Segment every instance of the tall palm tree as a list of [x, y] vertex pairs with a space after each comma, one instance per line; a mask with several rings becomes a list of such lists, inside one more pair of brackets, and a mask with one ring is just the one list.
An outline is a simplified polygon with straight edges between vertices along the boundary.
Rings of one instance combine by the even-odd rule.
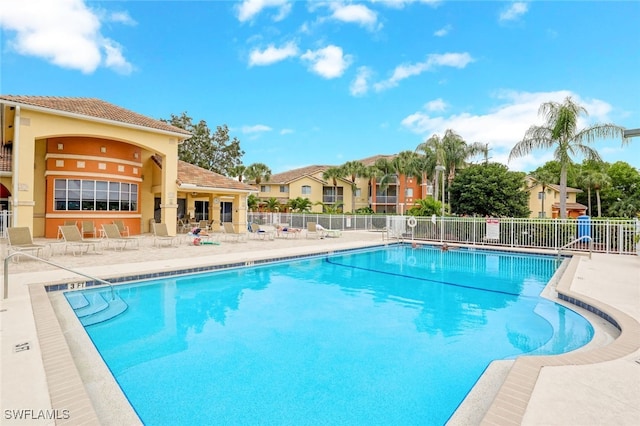
[[388, 195], [387, 191], [388, 191], [389, 186], [396, 186], [396, 213], [397, 211], [397, 204], [398, 200], [397, 193], [397, 175], [394, 169], [392, 162], [386, 158], [383, 157], [376, 160], [374, 164], [376, 182], [379, 186], [380, 190], [383, 194]]
[[243, 182], [243, 178], [244, 178], [247, 167], [242, 164], [238, 164], [230, 169], [230, 175], [231, 177], [235, 177], [237, 178], [239, 182]]
[[349, 177], [351, 183], [352, 195], [352, 213], [356, 210], [355, 206], [356, 192], [357, 188], [356, 183], [357, 178], [362, 177], [366, 177], [366, 168], [362, 162], [358, 161], [349, 161], [341, 166], [343, 176]]
[[581, 115], [588, 115], [586, 109], [573, 101], [571, 97], [567, 97], [563, 103], [551, 102], [543, 103], [540, 107], [538, 113], [545, 118], [545, 123], [541, 126], [531, 126], [527, 131], [522, 141], [518, 142], [512, 149], [509, 156], [509, 160], [527, 155], [536, 149], [554, 149], [554, 159], [561, 163], [560, 184], [560, 218], [566, 218], [567, 173], [569, 165], [573, 163], [572, 155], [580, 154], [590, 160], [601, 161], [598, 152], [587, 145], [600, 138], [620, 137], [624, 140], [622, 127], [612, 124], [595, 124], [583, 129], [578, 129], [578, 121]]
[[596, 193], [597, 209], [598, 213], [598, 217], [601, 217], [601, 204], [600, 193], [601, 189], [605, 188], [611, 185], [611, 179], [609, 175], [601, 171], [597, 171], [592, 174], [591, 182]]
[[263, 181], [268, 182], [272, 174], [271, 170], [266, 164], [262, 163], [253, 163], [246, 168], [245, 173], [246, 177], [256, 182], [254, 183], [259, 186]]
[[430, 173], [433, 177], [434, 199], [439, 200], [439, 190], [440, 186], [438, 180], [439, 174], [434, 172], [437, 165], [444, 165], [445, 161], [444, 154], [444, 144], [442, 139], [438, 134], [434, 134], [427, 139], [427, 140], [416, 147], [416, 151], [424, 153], [425, 155], [429, 155], [433, 162], [433, 167]]
[[548, 170], [546, 169], [540, 169], [539, 171], [535, 171], [531, 173], [531, 175], [541, 187], [541, 194], [542, 192], [541, 201], [541, 212], [546, 215], [545, 210], [545, 206], [546, 190], [549, 185], [557, 183], [557, 177]]
[[334, 189], [334, 203], [338, 201], [337, 180], [343, 178], [344, 174], [343, 170], [339, 167], [329, 167], [324, 171], [322, 175], [322, 179], [328, 182], [331, 182]]
[[395, 172], [399, 177], [402, 176], [404, 180], [404, 184], [402, 186], [406, 192], [408, 184], [408, 179], [411, 177], [415, 177], [421, 180], [421, 172], [418, 171], [418, 166], [419, 156], [415, 152], [408, 150], [401, 152], [395, 156], [391, 163]]

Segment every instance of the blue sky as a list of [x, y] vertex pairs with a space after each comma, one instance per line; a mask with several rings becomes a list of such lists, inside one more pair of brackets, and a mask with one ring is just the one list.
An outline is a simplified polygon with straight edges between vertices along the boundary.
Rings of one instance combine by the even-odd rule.
[[[0, 90], [1, 94], [95, 97], [158, 119], [185, 112], [196, 121], [205, 120], [212, 129], [225, 123], [242, 144], [244, 165], [263, 161], [276, 173], [312, 164], [337, 164], [374, 155], [411, 150], [430, 136], [452, 128], [470, 142], [489, 143], [491, 160], [505, 163], [513, 170], [529, 171], [551, 159], [551, 152], [544, 151], [507, 163], [508, 153], [530, 125], [542, 123], [536, 112], [541, 103], [571, 96], [590, 111], [586, 123], [611, 122], [627, 128], [640, 128], [640, 28], [636, 21], [640, 13], [640, 1], [586, 1], [480, 2], [409, 0], [333, 1], [246, 0], [242, 1], [131, 1], [21, 0], [0, 9], [0, 24], [2, 28]], [[593, 145], [607, 162], [623, 160], [640, 169], [640, 137], [622, 148], [620, 140], [599, 141]]]

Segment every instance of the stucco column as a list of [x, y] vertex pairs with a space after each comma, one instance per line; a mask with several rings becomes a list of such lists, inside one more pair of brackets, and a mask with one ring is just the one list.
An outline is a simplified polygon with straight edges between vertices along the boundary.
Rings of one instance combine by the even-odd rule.
[[16, 107], [14, 127], [15, 131], [13, 145], [13, 187], [11, 190], [12, 194], [13, 226], [19, 227], [24, 226], [32, 228], [33, 222], [35, 201], [34, 194], [34, 175], [35, 153], [35, 134], [31, 124], [31, 118], [26, 117], [22, 118], [20, 112], [20, 107]]
[[235, 226], [237, 232], [247, 232], [247, 196], [243, 194], [234, 196], [233, 205], [233, 210], [232, 219]]
[[166, 224], [169, 234], [176, 235], [177, 213], [178, 206], [177, 199], [177, 149], [174, 153], [170, 153], [162, 157], [162, 178], [161, 201], [160, 207], [161, 209], [161, 221]]

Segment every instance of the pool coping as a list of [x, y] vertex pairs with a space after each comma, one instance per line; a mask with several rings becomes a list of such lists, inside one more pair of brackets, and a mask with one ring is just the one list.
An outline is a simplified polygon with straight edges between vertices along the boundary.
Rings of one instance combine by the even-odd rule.
[[[611, 306], [582, 294], [571, 291], [570, 287], [575, 275], [580, 256], [573, 256], [558, 282], [556, 288], [558, 298], [595, 313], [615, 325], [621, 332], [619, 337], [606, 346], [582, 352], [575, 352], [552, 356], [523, 356], [516, 359], [500, 389], [482, 420], [482, 425], [496, 425], [521, 424], [541, 369], [546, 366], [584, 365], [617, 359], [631, 354], [640, 348], [640, 324], [629, 315]], [[43, 283], [28, 285], [39, 340], [53, 409], [74, 409], [73, 425], [80, 419], [86, 419], [88, 423], [98, 422], [98, 417], [80, 375]], [[310, 253], [280, 257], [258, 256], [251, 260], [192, 268], [175, 268], [166, 271], [162, 274], [195, 273], [297, 259], [322, 256], [335, 253], [407, 243], [383, 242], [361, 247], [319, 251]], [[129, 282], [157, 278], [160, 273], [138, 275], [138, 280], [125, 280]], [[473, 249], [509, 252], [514, 251], [501, 248], [482, 247]], [[549, 255], [549, 252], [527, 251], [524, 253]], [[56, 424], [71, 424], [62, 419]], [[68, 395], [73, 390], [73, 399]], [[59, 370], [64, 366], [64, 371]]]
[[573, 256], [567, 268], [561, 277], [556, 287], [557, 295], [559, 299], [587, 310], [608, 321], [620, 331], [620, 335], [608, 345], [584, 351], [576, 351], [554, 356], [522, 356], [517, 358], [513, 364], [506, 378], [482, 420], [481, 425], [486, 426], [521, 425], [542, 368], [547, 367], [586, 365], [597, 364], [618, 359], [632, 354], [640, 349], [640, 323], [624, 312], [614, 307], [585, 295], [572, 291], [571, 286], [575, 277], [580, 260], [580, 256]]

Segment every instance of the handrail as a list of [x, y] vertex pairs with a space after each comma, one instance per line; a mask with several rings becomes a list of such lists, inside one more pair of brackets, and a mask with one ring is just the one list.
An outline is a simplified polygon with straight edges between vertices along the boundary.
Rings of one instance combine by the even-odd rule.
[[587, 235], [584, 235], [570, 242], [559, 248], [557, 253], [558, 257], [560, 256], [560, 252], [564, 249], [584, 239], [587, 239], [589, 244], [589, 259], [593, 258], [592, 257], [593, 247], [593, 238]]
[[61, 269], [71, 272], [102, 283], [108, 285], [110, 289], [112, 300], [115, 300], [114, 288], [111, 283], [102, 279], [77, 271], [47, 260], [32, 255], [24, 252], [17, 251], [10, 254], [4, 258], [4, 277], [3, 300], [8, 298], [8, 281], [9, 274], [8, 269], [9, 259], [17, 255], [21, 255], [26, 256], [32, 259], [37, 260]]

